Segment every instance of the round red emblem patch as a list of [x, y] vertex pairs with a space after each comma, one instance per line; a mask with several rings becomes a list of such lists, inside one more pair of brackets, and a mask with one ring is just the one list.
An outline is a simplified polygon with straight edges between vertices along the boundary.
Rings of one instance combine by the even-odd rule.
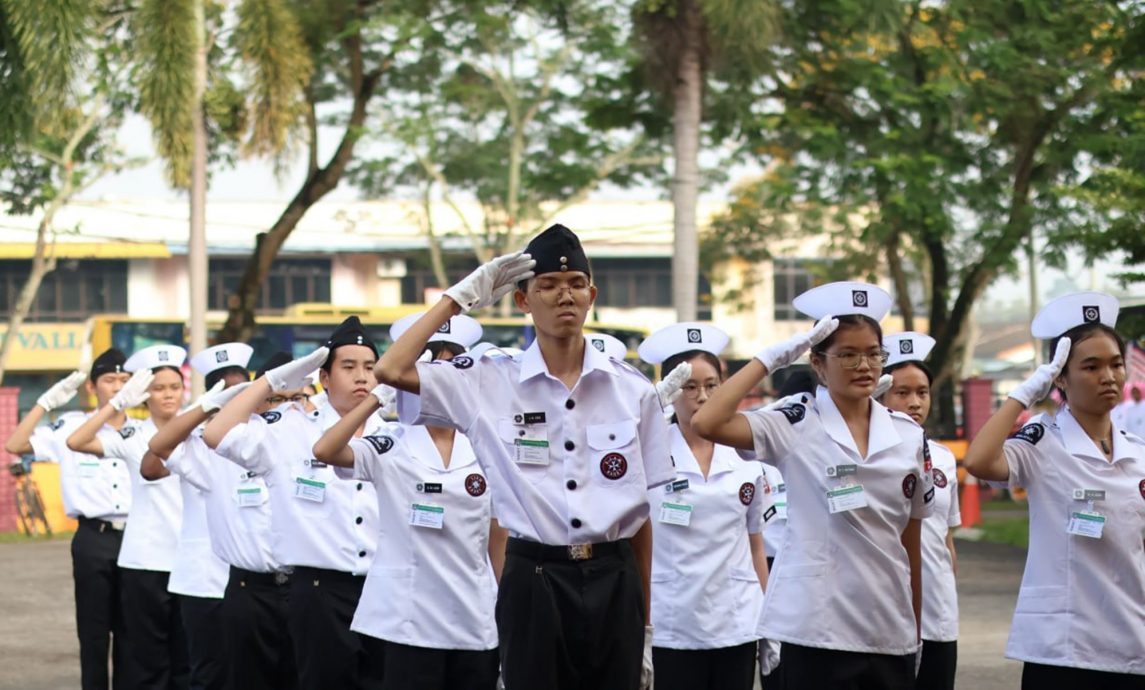
[[478, 497], [485, 493], [487, 486], [484, 476], [475, 473], [467, 476], [465, 483], [466, 490], [471, 496]]
[[917, 484], [918, 479], [916, 475], [912, 473], [907, 475], [903, 480], [902, 485], [903, 494], [908, 498], [913, 498]]
[[603, 457], [600, 463], [600, 468], [603, 475], [610, 480], [617, 480], [625, 476], [627, 472], [627, 462], [624, 456], [618, 453], [609, 453]]
[[941, 489], [946, 487], [948, 483], [947, 477], [941, 469], [935, 468], [933, 470], [933, 479], [935, 487]]
[[751, 504], [754, 498], [756, 491], [755, 485], [751, 483], [743, 483], [739, 489], [739, 498], [742, 504], [746, 506]]
[[1139, 491], [1143, 499], [1145, 499], [1145, 479], [1143, 479], [1139, 484]]

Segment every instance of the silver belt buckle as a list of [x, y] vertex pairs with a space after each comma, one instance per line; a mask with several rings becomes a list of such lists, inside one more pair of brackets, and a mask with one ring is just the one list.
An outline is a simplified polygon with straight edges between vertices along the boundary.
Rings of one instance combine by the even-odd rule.
[[290, 575], [288, 573], [280, 571], [276, 571], [274, 574], [274, 583], [280, 586], [286, 584], [289, 580]]
[[118, 531], [124, 531], [126, 524], [126, 520], [110, 520], [109, 523], [112, 529]]
[[570, 560], [575, 561], [581, 561], [593, 558], [593, 547], [591, 543], [586, 544], [576, 544], [568, 546], [568, 555]]

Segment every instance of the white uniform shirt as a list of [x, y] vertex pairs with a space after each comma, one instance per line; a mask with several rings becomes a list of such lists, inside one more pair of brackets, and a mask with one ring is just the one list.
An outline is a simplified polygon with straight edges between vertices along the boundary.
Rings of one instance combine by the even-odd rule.
[[353, 631], [399, 644], [436, 649], [485, 650], [497, 648], [498, 642], [494, 613], [497, 587], [487, 550], [491, 517], [488, 485], [466, 436], [456, 433], [449, 468], [444, 467], [438, 451], [425, 427], [392, 426], [382, 434], [351, 440], [355, 461], [353, 470], [339, 469], [339, 474], [350, 473], [356, 479], [371, 482], [377, 491], [379, 512], [379, 547], [385, 556], [372, 564], [351, 627]]
[[495, 512], [500, 524], [516, 537], [552, 545], [606, 542], [633, 537], [649, 515], [646, 490], [671, 481], [674, 476], [667, 441], [667, 427], [654, 387], [637, 369], [614, 361], [592, 347], [585, 347], [581, 376], [571, 391], [548, 371], [536, 341], [523, 353], [510, 358], [482, 358], [476, 362], [465, 354], [450, 361], [418, 363], [421, 408], [417, 423], [455, 428], [468, 436], [495, 492]]
[[1129, 413], [1137, 403], [1131, 399], [1126, 399], [1113, 408], [1110, 414], [1113, 424], [1119, 428], [1127, 429], [1127, 418]]
[[[270, 496], [275, 558], [284, 565], [311, 567], [365, 575], [374, 557], [377, 535], [377, 511], [376, 492], [370, 483], [339, 480], [332, 467], [314, 460], [311, 449], [324, 432], [339, 420], [338, 414], [328, 403], [308, 414], [293, 405], [285, 405], [236, 426], [224, 438], [217, 449], [220, 454], [264, 479]], [[376, 415], [370, 416], [364, 433], [370, 434], [385, 423]]]
[[[756, 455], [769, 464], [777, 463], [785, 479], [790, 499], [787, 534], [782, 553], [770, 577], [758, 633], [761, 638], [819, 648], [868, 653], [902, 655], [916, 652], [918, 645], [912, 601], [908, 555], [900, 540], [910, 518], [923, 519], [931, 514], [933, 489], [924, 432], [912, 419], [872, 402], [867, 458], [860, 457], [846, 423], [825, 387], [819, 387], [815, 398], [789, 404], [778, 410], [756, 410], [743, 413], [752, 428]], [[843, 489], [861, 483], [867, 506], [833, 514], [829, 511], [827, 491]], [[854, 465], [855, 474], [844, 478], [827, 476], [828, 469]]]
[[[57, 462], [60, 467], [61, 495], [67, 517], [112, 520], [122, 520], [127, 518], [131, 505], [131, 481], [126, 462], [117, 459], [103, 461], [97, 456], [71, 451], [66, 444], [67, 438], [87, 420], [89, 414], [78, 412], [64, 413], [52, 426], [38, 426], [30, 438], [35, 460]], [[115, 432], [111, 426], [105, 426], [105, 430]]]
[[139, 570], [170, 572], [174, 567], [176, 551], [182, 519], [182, 499], [178, 477], [173, 475], [154, 481], [145, 480], [140, 473], [143, 455], [147, 452], [150, 439], [158, 432], [151, 418], [137, 424], [130, 422], [118, 431], [107, 429], [101, 430], [97, 436], [104, 450], [104, 462], [119, 460], [127, 464], [132, 485], [132, 514], [125, 531], [117, 563], [120, 567]]
[[255, 572], [268, 573], [280, 570], [282, 566], [274, 559], [272, 551], [273, 536], [267, 486], [264, 480], [219, 455], [204, 443], [201, 428], [195, 430], [167, 461], [167, 467], [180, 476], [182, 481], [197, 488], [205, 499], [207, 527], [213, 553], [226, 564]]
[[957, 464], [953, 453], [940, 443], [928, 440], [933, 466], [932, 470], [935, 493], [933, 514], [923, 521], [922, 542], [923, 594], [922, 635], [924, 640], [943, 642], [955, 641], [958, 637], [958, 598], [952, 560], [946, 541], [950, 528], [960, 526], [961, 520], [957, 486]]
[[771, 486], [773, 504], [776, 509], [775, 515], [766, 523], [766, 528], [763, 532], [763, 537], [766, 556], [773, 559], [777, 557], [781, 549], [783, 542], [786, 537], [787, 513], [787, 490], [782, 474], [775, 466], [768, 464], [762, 464], [767, 482]]
[[[1005, 656], [1028, 662], [1130, 674], [1145, 674], [1145, 448], [1145, 441], [1114, 427], [1112, 462], [1108, 461], [1065, 407], [1056, 415], [1038, 414], [1004, 445], [1011, 487], [1023, 487], [1029, 492], [1030, 542], [1026, 565]], [[1068, 533], [1073, 512], [1100, 513], [1105, 519], [1100, 539]], [[1084, 500], [1085, 491], [1104, 491], [1104, 500]]]
[[671, 451], [678, 471], [675, 482], [648, 491], [654, 529], [651, 586], [651, 617], [654, 628], [653, 646], [677, 649], [715, 649], [741, 645], [758, 639], [755, 631], [763, 601], [763, 591], [752, 562], [748, 534], [759, 534], [763, 521], [775, 516], [770, 486], [765, 480], [760, 463], [742, 461], [730, 447], [716, 445], [706, 480], [678, 426], [670, 426]]
[[1145, 401], [1135, 403], [1127, 410], [1124, 427], [1128, 432], [1134, 434], [1139, 437], [1145, 437]]

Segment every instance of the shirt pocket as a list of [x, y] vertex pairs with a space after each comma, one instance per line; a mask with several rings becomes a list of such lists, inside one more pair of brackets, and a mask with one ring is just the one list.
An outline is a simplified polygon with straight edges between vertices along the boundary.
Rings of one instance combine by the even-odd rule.
[[[547, 477], [549, 468], [553, 464], [551, 452], [549, 454], [549, 460], [547, 464], [540, 464], [517, 461], [517, 441], [528, 436], [528, 427], [517, 424], [510, 418], [502, 418], [497, 421], [497, 433], [505, 449], [512, 466], [516, 468], [517, 474], [526, 480], [533, 483], [539, 483]], [[552, 442], [546, 431], [545, 437], [550, 446]]]
[[634, 477], [643, 475], [638, 441], [636, 437], [637, 426], [635, 420], [624, 420], [616, 422], [586, 426], [586, 438], [589, 452], [590, 472], [601, 482], [607, 484], [632, 482]]

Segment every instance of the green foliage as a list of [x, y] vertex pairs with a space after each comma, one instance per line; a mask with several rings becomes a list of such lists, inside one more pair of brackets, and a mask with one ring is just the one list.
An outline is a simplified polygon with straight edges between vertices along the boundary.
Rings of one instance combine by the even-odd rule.
[[168, 174], [174, 185], [182, 187], [189, 185], [192, 148], [192, 117], [194, 105], [194, 85], [195, 57], [200, 41], [196, 35], [195, 0], [141, 0], [139, 9], [132, 21], [132, 32], [137, 38], [136, 75], [139, 85], [141, 111], [151, 123], [157, 151], [168, 163]]

